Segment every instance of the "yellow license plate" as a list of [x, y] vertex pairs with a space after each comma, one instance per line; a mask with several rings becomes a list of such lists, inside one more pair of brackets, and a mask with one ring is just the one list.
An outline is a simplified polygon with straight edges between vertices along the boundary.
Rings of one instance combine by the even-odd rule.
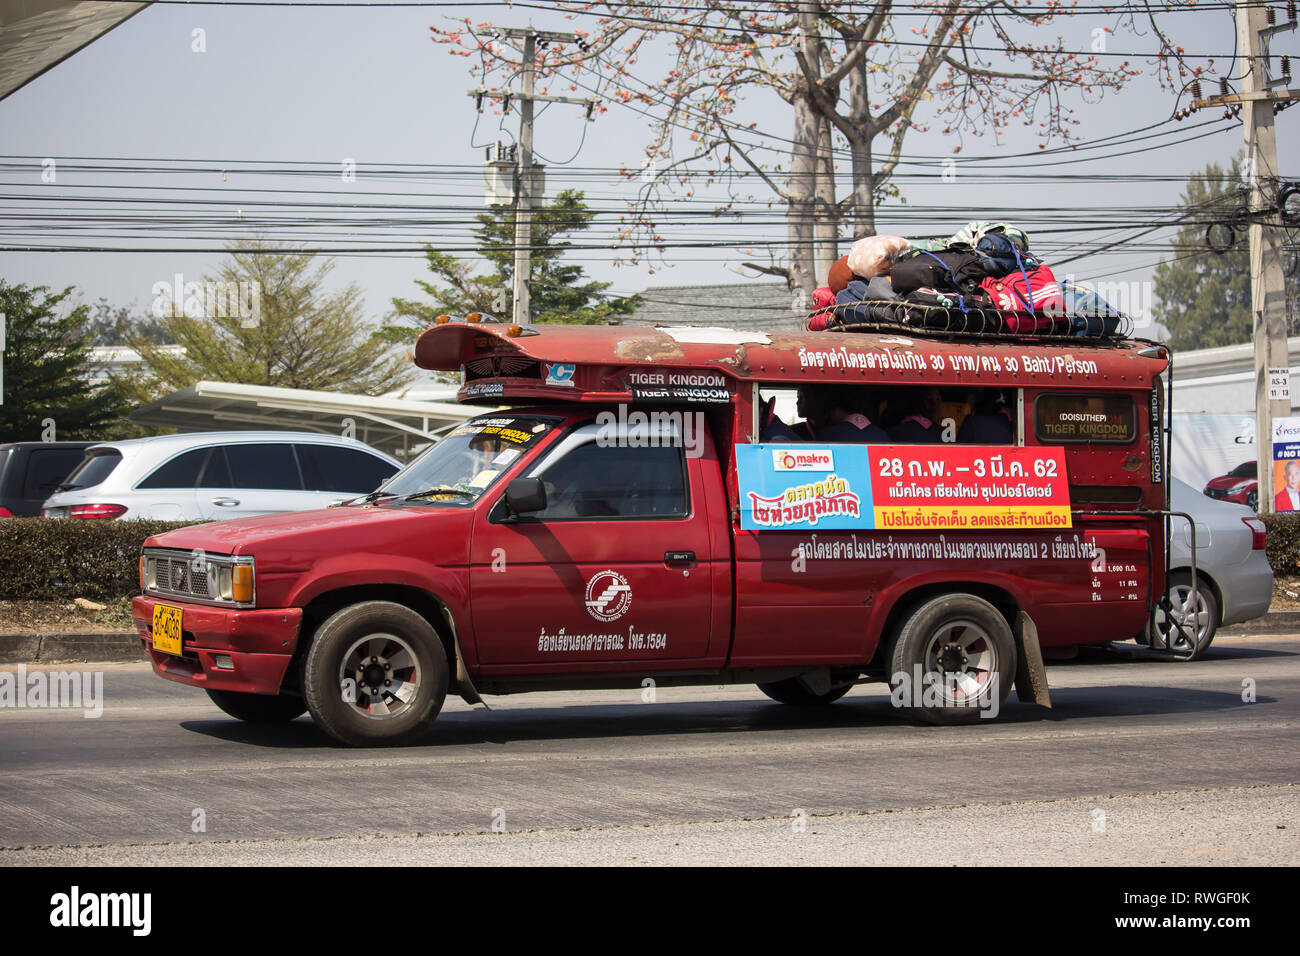
[[152, 630], [153, 646], [158, 651], [178, 656], [182, 655], [182, 609], [161, 604], [156, 604], [153, 611]]

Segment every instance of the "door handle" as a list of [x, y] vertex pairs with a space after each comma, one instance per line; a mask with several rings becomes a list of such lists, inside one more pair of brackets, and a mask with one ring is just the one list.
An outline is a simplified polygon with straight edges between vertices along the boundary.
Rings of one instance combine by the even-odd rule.
[[213, 504], [219, 506], [227, 507], [240, 505], [240, 501], [236, 499], [223, 497], [211, 499]]
[[697, 560], [694, 551], [667, 551], [664, 555], [664, 561], [667, 566], [679, 565], [693, 563]]

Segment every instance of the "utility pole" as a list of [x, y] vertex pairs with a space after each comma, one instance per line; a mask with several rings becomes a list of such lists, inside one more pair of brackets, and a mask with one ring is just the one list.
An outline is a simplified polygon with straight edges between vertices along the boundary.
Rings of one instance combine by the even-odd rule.
[[531, 316], [530, 285], [531, 271], [532, 178], [534, 67], [536, 36], [531, 31], [525, 34], [522, 64], [522, 80], [519, 164], [515, 224], [515, 241], [513, 287], [513, 316], [515, 324], [527, 324]]
[[576, 43], [585, 48], [585, 41], [576, 35], [543, 31], [528, 28], [495, 28], [490, 32], [498, 38], [523, 39], [521, 91], [479, 88], [468, 91], [469, 95], [476, 97], [480, 110], [484, 96], [502, 100], [504, 110], [508, 113], [512, 99], [520, 100], [520, 130], [515, 192], [515, 221], [513, 295], [513, 323], [519, 325], [527, 324], [531, 317], [531, 227], [535, 193], [536, 168], [533, 163], [534, 127], [533, 104], [537, 100], [583, 105], [587, 108], [587, 119], [591, 120], [599, 100], [539, 94], [535, 93], [535, 56], [538, 42]]
[[1251, 302], [1255, 365], [1257, 471], [1260, 512], [1273, 512], [1274, 500], [1272, 439], [1273, 419], [1292, 415], [1286, 311], [1285, 283], [1282, 259], [1281, 212], [1278, 208], [1279, 186], [1274, 110], [1300, 97], [1300, 90], [1279, 89], [1289, 83], [1289, 67], [1284, 67], [1282, 78], [1272, 79], [1269, 67], [1269, 42], [1276, 33], [1297, 29], [1294, 4], [1288, 4], [1289, 22], [1273, 26], [1274, 10], [1246, 0], [1236, 0], [1237, 46], [1243, 53], [1241, 93], [1224, 95], [1192, 101], [1191, 110], [1219, 106], [1241, 109], [1246, 147], [1245, 170], [1249, 187]]

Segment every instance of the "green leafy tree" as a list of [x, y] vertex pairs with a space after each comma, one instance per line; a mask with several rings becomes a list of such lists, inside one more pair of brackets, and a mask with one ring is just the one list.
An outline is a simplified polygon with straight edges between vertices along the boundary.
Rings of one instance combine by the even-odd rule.
[[[1252, 341], [1250, 251], [1245, 228], [1239, 228], [1234, 246], [1220, 255], [1206, 247], [1206, 228], [1212, 223], [1239, 220], [1245, 207], [1246, 186], [1237, 161], [1227, 170], [1213, 163], [1189, 181], [1180, 205], [1186, 221], [1173, 241], [1174, 257], [1156, 267], [1152, 316], [1169, 330], [1169, 345], [1176, 350], [1208, 348]], [[1296, 278], [1286, 279], [1288, 305], [1300, 294]]]
[[[438, 314], [464, 315], [474, 311], [508, 319], [513, 312], [514, 249], [515, 218], [512, 206], [494, 206], [492, 212], [477, 215], [479, 225], [474, 231], [478, 250], [492, 267], [492, 271], [478, 275], [475, 263], [457, 259], [426, 245], [426, 261], [436, 280], [416, 282], [429, 298], [428, 302], [393, 298], [395, 316], [402, 324], [386, 326], [381, 334], [390, 341], [410, 341], [412, 327], [422, 330], [431, 325]], [[583, 267], [559, 261], [571, 244], [562, 237], [588, 228], [595, 214], [585, 205], [581, 191], [564, 190], [549, 203], [533, 211], [532, 246], [531, 321], [540, 323], [601, 324], [630, 315], [640, 304], [640, 297], [609, 297], [604, 294], [612, 283], [585, 280]]]
[[214, 275], [176, 295], [160, 283], [151, 311], [158, 320], [156, 335], [140, 334], [127, 326], [124, 339], [142, 355], [144, 371], [127, 379], [122, 386], [145, 400], [205, 380], [377, 395], [407, 384], [415, 375], [408, 355], [393, 355], [392, 345], [375, 337], [364, 317], [360, 290], [354, 283], [329, 295], [321, 290], [333, 264], [290, 246], [255, 245], [232, 249], [230, 260]]
[[0, 407], [0, 442], [53, 439], [101, 439], [123, 419], [128, 399], [113, 385], [95, 385], [88, 379], [95, 366], [91, 353], [93, 334], [89, 327], [89, 308], [83, 304], [68, 309], [71, 286], [57, 293], [44, 286], [32, 287], [0, 281], [0, 312], [5, 318], [5, 343], [3, 357], [3, 403]]

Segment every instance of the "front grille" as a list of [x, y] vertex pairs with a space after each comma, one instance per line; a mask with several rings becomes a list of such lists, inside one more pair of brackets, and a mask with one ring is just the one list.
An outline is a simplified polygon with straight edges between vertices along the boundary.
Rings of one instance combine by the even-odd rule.
[[174, 557], [158, 556], [156, 560], [156, 590], [177, 596], [210, 599], [206, 566], [196, 569], [191, 564], [193, 559], [189, 557]]
[[232, 577], [240, 567], [252, 571], [252, 557], [214, 554], [198, 551], [146, 548], [143, 553], [146, 579], [146, 593], [228, 607], [255, 607], [255, 598], [242, 602], [231, 599]]
[[1226, 491], [1219, 489], [1206, 489], [1205, 494], [1209, 497], [1217, 499], [1223, 499], [1227, 497]]

